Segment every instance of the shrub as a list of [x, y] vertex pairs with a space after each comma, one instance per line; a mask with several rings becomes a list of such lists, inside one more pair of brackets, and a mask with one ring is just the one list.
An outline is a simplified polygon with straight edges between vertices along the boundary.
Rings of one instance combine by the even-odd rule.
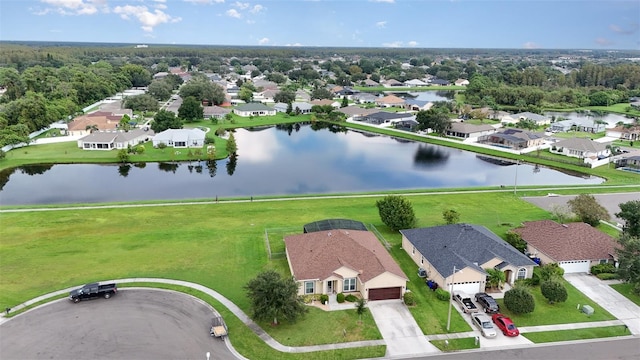
[[404, 293], [403, 298], [404, 303], [408, 306], [412, 306], [416, 305], [415, 295], [412, 292], [408, 291]]
[[342, 293], [338, 293], [336, 297], [337, 302], [340, 303], [344, 303], [345, 301], [345, 295]]
[[541, 283], [540, 288], [543, 296], [552, 304], [556, 302], [565, 302], [568, 296], [567, 291], [564, 285], [559, 281], [551, 279], [552, 280], [547, 280]]
[[550, 280], [557, 278], [562, 278], [564, 273], [564, 269], [560, 267], [557, 263], [551, 263], [538, 267], [538, 273], [541, 281], [545, 281]]
[[412, 204], [409, 200], [401, 196], [393, 195], [389, 195], [378, 201], [377, 200], [376, 205], [379, 211], [380, 218], [384, 224], [394, 231], [402, 229], [409, 229], [414, 227], [417, 221], [415, 215]]
[[535, 310], [535, 301], [533, 297], [527, 287], [521, 286], [517, 286], [507, 291], [504, 296], [504, 303], [507, 308], [508, 309], [515, 314], [521, 314], [530, 313]]
[[301, 297], [301, 300], [306, 304], [310, 304], [314, 299], [313, 295], [305, 295]]
[[207, 144], [215, 144], [215, 139], [211, 137], [205, 137], [204, 143]]
[[607, 263], [603, 264], [599, 264], [591, 267], [591, 273], [595, 275], [597, 275], [605, 273], [612, 274], [616, 272], [616, 269], [614, 265], [610, 263]]
[[320, 296], [320, 300], [322, 304], [327, 304], [329, 299], [329, 296], [327, 294], [323, 294]]
[[515, 248], [523, 254], [526, 249], [527, 245], [525, 241], [522, 239], [520, 235], [512, 231], [509, 231], [506, 235], [506, 241]]
[[355, 295], [351, 294], [349, 294], [345, 296], [345, 300], [349, 302], [356, 302], [358, 299]]
[[142, 154], [144, 153], [146, 149], [144, 145], [139, 145], [135, 148], [135, 152], [138, 154]]
[[597, 275], [596, 275], [599, 279], [604, 280], [608, 280], [617, 279], [619, 278], [618, 274], [614, 273], [601, 273]]
[[442, 301], [449, 301], [450, 299], [450, 293], [447, 291], [441, 288], [439, 288], [435, 290], [435, 292], [436, 298]]

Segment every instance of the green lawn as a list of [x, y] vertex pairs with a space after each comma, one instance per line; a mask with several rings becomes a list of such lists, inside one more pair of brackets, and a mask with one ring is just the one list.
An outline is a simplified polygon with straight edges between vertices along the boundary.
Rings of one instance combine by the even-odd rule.
[[[591, 300], [579, 291], [569, 283], [563, 280], [568, 293], [568, 300], [563, 303], [550, 304], [542, 295], [539, 287], [530, 288], [535, 300], [535, 309], [533, 313], [517, 315], [509, 311], [504, 305], [503, 299], [497, 299], [500, 306], [501, 312], [511, 318], [517, 326], [532, 326], [573, 323], [598, 321], [615, 320], [616, 318], [610, 314], [596, 303]], [[578, 304], [582, 306], [587, 305], [594, 307], [594, 314], [588, 316], [577, 309]]]
[[633, 289], [633, 285], [629, 283], [623, 283], [619, 284], [613, 284], [609, 286], [633, 302], [637, 305], [640, 306], [640, 296], [636, 294], [632, 291]]
[[619, 325], [617, 326], [602, 327], [577, 329], [554, 331], [525, 333], [521, 335], [535, 343], [540, 343], [566, 341], [613, 337], [631, 335], [628, 329], [624, 326]]
[[574, 131], [571, 131], [567, 132], [558, 132], [553, 134], [553, 137], [564, 139], [573, 138], [583, 138], [596, 139], [601, 138], [606, 136], [606, 132], [594, 133], [588, 132]]
[[446, 352], [450, 352], [471, 349], [475, 349], [480, 347], [479, 343], [476, 345], [475, 338], [463, 338], [459, 339], [439, 340], [434, 340], [430, 341], [432, 344], [442, 351]]

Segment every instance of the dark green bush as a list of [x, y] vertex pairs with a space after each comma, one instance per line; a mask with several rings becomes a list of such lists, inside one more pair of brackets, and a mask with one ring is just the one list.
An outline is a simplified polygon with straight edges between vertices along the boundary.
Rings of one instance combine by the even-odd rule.
[[606, 273], [612, 274], [616, 272], [616, 269], [614, 265], [610, 263], [606, 263], [604, 264], [599, 264], [591, 267], [591, 273], [595, 275]]
[[355, 295], [351, 294], [349, 294], [345, 296], [345, 300], [349, 302], [354, 302], [358, 300], [358, 299]]
[[567, 291], [563, 283], [559, 281], [551, 279], [542, 282], [540, 286], [541, 292], [544, 297], [552, 304], [558, 302], [565, 302], [568, 296]]
[[344, 303], [345, 301], [345, 295], [342, 293], [338, 293], [336, 297], [337, 302], [340, 303]]
[[320, 296], [320, 300], [322, 304], [327, 304], [329, 299], [329, 296], [327, 294], [323, 294]]
[[545, 281], [550, 280], [556, 278], [562, 278], [564, 273], [564, 269], [560, 267], [557, 263], [551, 263], [538, 267], [538, 273], [541, 281]]
[[415, 297], [413, 293], [408, 291], [404, 294], [403, 298], [405, 305], [409, 306], [413, 306], [416, 305]]
[[450, 294], [448, 291], [441, 289], [443, 288], [439, 288], [435, 290], [435, 292], [436, 298], [443, 301], [448, 301], [450, 298]]
[[535, 309], [535, 301], [533, 296], [527, 288], [523, 286], [517, 286], [507, 291], [504, 296], [504, 303], [507, 308], [511, 311], [516, 314], [524, 314], [533, 312]]

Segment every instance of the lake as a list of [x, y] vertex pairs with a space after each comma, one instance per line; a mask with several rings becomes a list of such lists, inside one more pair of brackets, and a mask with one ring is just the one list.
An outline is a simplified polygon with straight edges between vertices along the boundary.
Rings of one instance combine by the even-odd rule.
[[592, 120], [601, 120], [607, 123], [605, 126], [607, 128], [611, 128], [615, 127], [618, 122], [622, 122], [626, 124], [630, 124], [634, 122], [634, 119], [625, 117], [625, 116], [617, 114], [609, 113], [602, 115], [597, 115], [594, 113], [589, 114], [587, 113], [565, 112], [544, 112], [547, 117], [555, 116], [556, 121], [567, 120], [587, 119]]
[[69, 164], [25, 166], [0, 172], [0, 205], [86, 203], [126, 201], [192, 199], [274, 195], [319, 194], [355, 192], [483, 186], [514, 186], [517, 172], [517, 185], [545, 185], [600, 184], [603, 178], [575, 176], [551, 169], [524, 164], [517, 166], [500, 164], [478, 158], [475, 153], [434, 145], [406, 141], [390, 137], [352, 131], [341, 132], [335, 129], [313, 130], [310, 125], [273, 127], [257, 130], [238, 129], [235, 134], [238, 147], [238, 156], [235, 162], [227, 160], [173, 163], [155, 163], [128, 165]]

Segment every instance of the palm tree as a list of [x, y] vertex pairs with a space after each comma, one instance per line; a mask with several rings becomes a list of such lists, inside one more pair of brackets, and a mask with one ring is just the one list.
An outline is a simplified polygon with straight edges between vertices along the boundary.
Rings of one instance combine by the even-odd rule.
[[365, 314], [367, 310], [366, 305], [366, 300], [362, 298], [358, 298], [355, 303], [356, 311], [359, 316], [360, 322], [362, 321], [361, 319], [363, 314]]
[[487, 281], [486, 279], [487, 285], [491, 288], [500, 288], [502, 284], [506, 281], [506, 276], [504, 272], [500, 270], [491, 268], [487, 268], [489, 269], [485, 269], [488, 275], [487, 276]]
[[95, 132], [93, 131], [97, 131], [99, 130], [97, 125], [93, 124], [95, 125], [87, 125], [85, 129], [86, 130], [90, 132], [91, 133]]

